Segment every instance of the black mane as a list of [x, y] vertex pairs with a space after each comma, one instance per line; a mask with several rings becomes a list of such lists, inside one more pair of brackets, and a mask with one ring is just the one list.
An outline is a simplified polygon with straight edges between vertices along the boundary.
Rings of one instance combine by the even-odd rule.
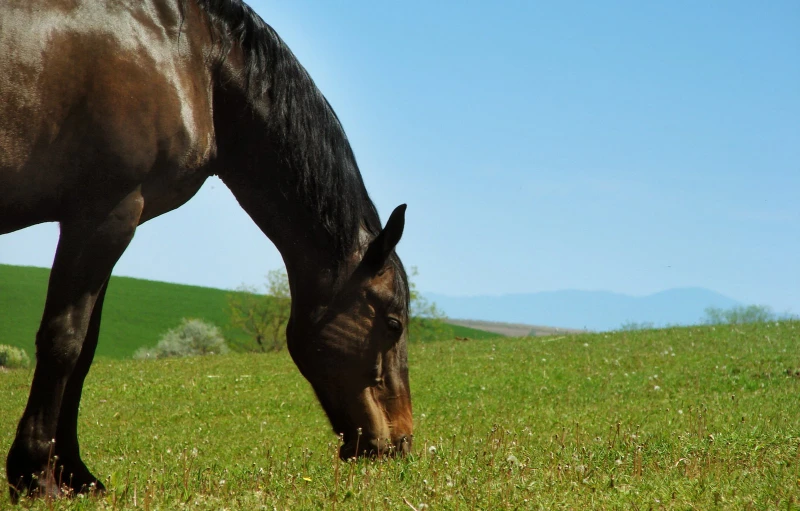
[[243, 77], [247, 96], [254, 103], [262, 102], [266, 98], [270, 106], [269, 129], [283, 141], [282, 147], [289, 148], [281, 156], [294, 171], [298, 196], [310, 212], [320, 219], [323, 227], [330, 236], [337, 255], [343, 258], [357, 245], [359, 226], [376, 236], [382, 228], [377, 211], [366, 190], [353, 153], [340, 121], [305, 69], [275, 31], [241, 0], [196, 0], [218, 29], [223, 58], [235, 43], [243, 49], [244, 62]]

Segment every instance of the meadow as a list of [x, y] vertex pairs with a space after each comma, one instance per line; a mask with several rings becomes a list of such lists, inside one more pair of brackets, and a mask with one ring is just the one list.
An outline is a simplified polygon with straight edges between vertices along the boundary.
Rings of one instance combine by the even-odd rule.
[[[800, 323], [788, 321], [739, 326], [693, 327], [542, 338], [447, 341], [411, 344], [409, 353], [415, 418], [414, 453], [403, 459], [340, 462], [336, 455], [338, 443], [310, 389], [285, 352], [142, 361], [102, 359], [95, 364], [87, 380], [79, 423], [85, 461], [109, 486], [105, 497], [23, 503], [23, 509], [395, 509], [800, 509]], [[0, 372], [0, 450], [7, 450], [27, 395], [31, 370]], [[0, 493], [0, 510], [9, 507], [8, 495]]]

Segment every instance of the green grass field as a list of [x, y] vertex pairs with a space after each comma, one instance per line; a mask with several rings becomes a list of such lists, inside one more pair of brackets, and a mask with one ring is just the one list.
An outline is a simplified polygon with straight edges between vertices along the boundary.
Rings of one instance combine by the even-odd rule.
[[[231, 327], [227, 313], [227, 297], [230, 291], [121, 277], [112, 277], [104, 306], [100, 340], [97, 352], [98, 357], [130, 358], [140, 346], [154, 346], [166, 330], [176, 327], [184, 317], [200, 318], [219, 326], [226, 338], [242, 341], [247, 339], [243, 333]], [[31, 357], [35, 353], [34, 342], [45, 302], [49, 270], [41, 268], [0, 265], [0, 344], [7, 344], [25, 349]], [[495, 338], [496, 334], [449, 324], [445, 337]]]
[[[311, 391], [286, 354], [246, 354], [177, 360], [102, 360], [96, 363], [87, 381], [79, 426], [85, 458], [110, 489], [104, 498], [24, 504], [35, 509], [349, 509], [402, 510], [419, 509], [800, 509], [800, 321], [727, 327], [697, 327], [546, 338], [449, 341], [414, 344], [409, 348], [415, 416], [415, 454], [404, 459], [342, 463], [336, 457], [337, 441]], [[0, 449], [7, 450], [26, 400], [31, 371], [0, 372]], [[0, 510], [9, 507], [8, 495], [1, 493]]]

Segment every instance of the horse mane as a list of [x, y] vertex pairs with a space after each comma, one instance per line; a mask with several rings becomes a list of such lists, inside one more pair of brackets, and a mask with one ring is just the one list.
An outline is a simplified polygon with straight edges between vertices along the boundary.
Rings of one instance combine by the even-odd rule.
[[241, 0], [196, 0], [217, 29], [221, 54], [220, 58], [224, 58], [235, 43], [241, 47], [244, 60], [242, 76], [248, 100], [253, 103], [263, 102], [266, 97], [270, 106], [269, 130], [283, 142], [280, 146], [295, 150], [284, 150], [281, 157], [296, 174], [293, 178], [298, 198], [311, 214], [320, 219], [323, 227], [330, 237], [339, 260], [343, 260], [359, 241], [359, 227], [376, 236], [381, 231], [381, 223], [377, 211], [366, 190], [348, 139], [336, 114], [304, 68], [278, 34]]

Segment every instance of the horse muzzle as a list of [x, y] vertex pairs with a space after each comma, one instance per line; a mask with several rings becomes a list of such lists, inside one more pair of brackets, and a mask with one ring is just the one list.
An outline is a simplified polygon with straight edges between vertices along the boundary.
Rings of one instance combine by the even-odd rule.
[[340, 447], [339, 455], [342, 460], [359, 457], [385, 457], [404, 456], [410, 453], [412, 447], [413, 435], [399, 435], [395, 440], [372, 438], [367, 435], [356, 436], [348, 441]]

